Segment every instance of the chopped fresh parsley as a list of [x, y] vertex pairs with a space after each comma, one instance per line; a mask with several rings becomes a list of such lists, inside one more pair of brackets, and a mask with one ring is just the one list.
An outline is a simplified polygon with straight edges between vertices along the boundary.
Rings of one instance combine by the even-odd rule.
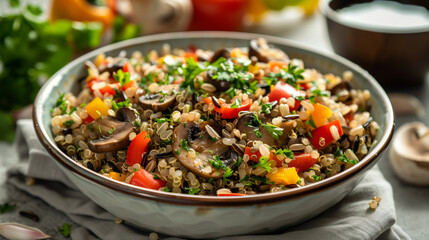
[[159, 123], [169, 122], [171, 120], [167, 118], [158, 118], [160, 119], [155, 119], [156, 122]]
[[262, 138], [262, 134], [259, 129], [255, 129], [254, 131], [255, 135], [259, 138]]
[[241, 100], [237, 98], [235, 101], [230, 107], [231, 108], [235, 109], [241, 107], [242, 105]]
[[226, 91], [224, 92], [227, 94], [232, 98], [233, 98], [237, 95], [236, 90], [236, 89], [232, 87], [230, 88]]
[[63, 125], [65, 128], [69, 128], [76, 122], [73, 120], [68, 120], [64, 122], [63, 121]]
[[180, 141], [180, 146], [187, 151], [189, 151], [188, 144], [186, 140], [182, 139]]
[[5, 204], [0, 205], [0, 214], [1, 214], [12, 211], [16, 208], [16, 205], [15, 204], [3, 203]]
[[180, 155], [181, 152], [180, 149], [177, 149], [176, 152], [177, 155]]
[[61, 236], [68, 237], [69, 237], [71, 232], [71, 226], [69, 224], [65, 223], [61, 226], [63, 227], [58, 228], [58, 231], [63, 235]]
[[160, 147], [165, 147], [171, 143], [171, 141], [169, 140], [163, 140], [161, 139], [160, 143]]
[[153, 179], [157, 180], [162, 179], [156, 174], [154, 174], [153, 177]]
[[[210, 140], [215, 142], [219, 140], [217, 137], [211, 137], [210, 135], [208, 136], [209, 140]], [[203, 136], [202, 134], [201, 136]]]
[[224, 165], [222, 161], [218, 155], [214, 155], [213, 158], [214, 159], [208, 159], [208, 160], [213, 166], [214, 167], [217, 169], [222, 169], [226, 170], [227, 168], [228, 167]]
[[256, 183], [254, 182], [259, 181], [263, 184], [275, 185], [274, 184], [274, 182], [268, 181], [270, 180], [264, 177], [259, 176], [255, 176], [249, 177], [249, 175], [247, 175], [242, 179], [239, 181], [243, 183], [247, 186], [251, 186], [250, 187]]
[[264, 168], [267, 172], [270, 172], [271, 170], [271, 166], [268, 160], [270, 159], [267, 157], [265, 157], [261, 156], [258, 163], [254, 165], [253, 164], [253, 168], [260, 167]]
[[112, 101], [112, 107], [114, 111], [116, 111], [121, 108], [125, 107], [129, 107], [130, 103], [130, 100], [128, 98], [124, 101], [118, 102]]
[[273, 107], [277, 102], [275, 101], [264, 104], [262, 103], [262, 99], [260, 102], [261, 108], [261, 113], [270, 114], [270, 110], [271, 111]]
[[310, 176], [315, 180], [313, 181], [320, 181], [322, 178], [321, 177], [317, 175], [312, 175], [314, 176]]
[[170, 192], [173, 190], [165, 186], [165, 187], [161, 189], [166, 192]]
[[289, 149], [279, 149], [275, 152], [275, 156], [276, 155], [280, 154], [290, 159], [294, 159], [294, 155], [292, 151]]
[[194, 195], [200, 192], [200, 188], [196, 188], [190, 187], [189, 188], [185, 187], [185, 191], [188, 191], [188, 194], [193, 195]]
[[345, 153], [343, 155], [338, 158], [338, 160], [346, 163], [348, 162], [354, 165], [358, 163], [358, 161], [356, 160], [352, 160], [348, 159], [348, 158]]
[[110, 134], [112, 134], [115, 130], [116, 132], [116, 127], [111, 128], [113, 129], [106, 131]]
[[246, 93], [254, 93], [258, 87], [256, 85], [257, 81], [250, 82], [252, 75], [248, 73], [248, 68], [251, 61], [246, 60], [242, 61], [237, 60], [238, 64], [234, 64], [232, 60], [221, 57], [215, 62], [208, 66], [207, 69], [213, 71], [214, 75], [213, 74], [213, 79], [219, 80], [223, 80], [229, 82], [231, 88], [227, 90], [227, 94], [233, 97], [236, 95], [235, 89], [240, 89]]
[[[252, 126], [257, 127], [261, 125], [267, 130], [274, 139], [279, 139], [279, 135], [280, 137], [283, 133], [283, 131], [284, 129], [271, 124], [265, 124], [261, 122], [256, 114], [256, 113], [253, 112], [254, 116], [253, 120], [246, 124], [249, 126]], [[255, 129], [255, 134], [259, 135]], [[261, 137], [263, 136], [261, 135], [260, 135]]]
[[231, 168], [227, 168], [224, 174], [223, 175], [223, 179], [226, 183], [227, 179], [227, 178], [231, 177], [233, 173], [233, 170]]
[[310, 119], [305, 122], [305, 123], [314, 128], [316, 128], [316, 126], [311, 115], [310, 114]]
[[186, 61], [186, 67], [182, 68], [184, 80], [180, 85], [183, 88], [188, 88], [192, 91], [190, 92], [195, 92], [194, 80], [197, 76], [198, 75], [206, 70], [204, 66], [202, 66], [192, 58], [187, 58]]
[[234, 163], [234, 166], [239, 167], [241, 165], [242, 161], [242, 157], [237, 158], [239, 159]]
[[140, 128], [141, 127], [141, 123], [137, 120], [136, 120], [132, 123], [135, 123], [133, 124]]
[[58, 107], [61, 111], [62, 114], [68, 113], [67, 112], [68, 105], [65, 99], [64, 100], [64, 95], [66, 94], [62, 93], [64, 94], [61, 94], [58, 98], [56, 102], [55, 107]]
[[299, 184], [297, 185], [301, 184], [301, 180], [302, 179], [298, 180], [296, 184]]
[[285, 82], [295, 87], [297, 86], [297, 80], [299, 79], [303, 79], [305, 78], [301, 75], [304, 71], [304, 69], [300, 69], [296, 66], [292, 65], [289, 63], [287, 71], [283, 70], [285, 69], [280, 69], [280, 72], [276, 73], [272, 73], [272, 72], [268, 73], [266, 77], [264, 77], [264, 79], [267, 85], [274, 85], [280, 80], [285, 80]]
[[213, 182], [214, 180], [214, 178], [210, 178], [206, 181], [209, 183]]
[[283, 128], [281, 128], [271, 124], [262, 124], [263, 127], [266, 128], [271, 135], [274, 139], [279, 139], [279, 135], [280, 137], [283, 133]]
[[119, 70], [115, 73], [113, 73], [113, 77], [120, 83], [121, 87], [122, 87], [131, 81], [130, 78], [130, 73], [128, 72], [124, 72], [121, 70]]

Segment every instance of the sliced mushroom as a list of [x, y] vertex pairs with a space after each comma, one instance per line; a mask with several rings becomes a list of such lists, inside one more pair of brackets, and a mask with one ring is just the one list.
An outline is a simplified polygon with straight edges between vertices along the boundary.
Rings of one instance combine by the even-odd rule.
[[417, 185], [429, 186], [429, 128], [420, 122], [409, 122], [400, 127], [395, 134], [390, 149], [390, 161], [393, 168], [398, 177], [407, 182]]
[[117, 151], [126, 147], [130, 142], [129, 138], [129, 134], [133, 131], [133, 124], [129, 122], [122, 122], [110, 116], [105, 116], [97, 119], [93, 122], [94, 130], [101, 138], [96, 140], [91, 140], [89, 143], [89, 149], [94, 152], [99, 153]]
[[115, 73], [123, 68], [124, 62], [122, 61], [117, 61], [110, 63], [107, 65], [99, 68], [99, 70], [100, 74], [105, 72], [109, 72], [113, 77], [113, 73]]
[[167, 85], [162, 85], [159, 87], [159, 91], [158, 93], [142, 95], [139, 99], [140, 103], [146, 108], [150, 108], [154, 111], [156, 112], [160, 111], [164, 111], [174, 104], [177, 92], [178, 92], [179, 88], [177, 84], [169, 84]]
[[208, 70], [206, 74], [208, 82], [210, 83], [216, 87], [216, 91], [221, 92], [223, 92], [229, 89], [230, 87], [230, 82], [226, 80], [218, 80], [213, 78], [215, 74], [215, 72], [211, 70]]
[[136, 115], [135, 111], [127, 107], [126, 107], [119, 109], [116, 113], [116, 117], [119, 121], [126, 122], [133, 122], [137, 119], [137, 115]]
[[226, 59], [229, 59], [230, 57], [230, 52], [229, 50], [225, 48], [220, 48], [222, 49], [217, 50], [213, 55], [210, 60], [210, 63], [214, 63], [216, 61], [220, 58], [222, 57]]
[[249, 48], [249, 53], [248, 51], [249, 58], [255, 57], [257, 58], [259, 62], [264, 62], [266, 63], [272, 60], [285, 61], [289, 61], [288, 57], [284, 52], [279, 49], [269, 45], [266, 41], [266, 40], [261, 38], [259, 39], [255, 39], [250, 41]]
[[[296, 126], [296, 121], [291, 121], [281, 122], [279, 127], [283, 129], [282, 134], [278, 139], [275, 139], [270, 133], [264, 126], [260, 126], [256, 127], [257, 123], [255, 120], [255, 115], [252, 113], [241, 115], [236, 125], [237, 129], [242, 133], [246, 133], [249, 140], [258, 140], [262, 142], [271, 146], [281, 146], [285, 145], [289, 138], [290, 131]], [[256, 129], [260, 132], [261, 137], [259, 138], [256, 133]], [[261, 122], [267, 122], [267, 119], [261, 118]]]
[[[224, 145], [221, 141], [214, 141], [210, 139], [208, 133], [202, 130], [198, 123], [192, 122], [187, 122], [189, 123], [179, 125], [175, 130], [173, 147], [173, 151], [176, 157], [184, 166], [197, 175], [206, 178], [212, 178], [216, 179], [222, 177], [225, 171], [221, 169], [216, 168], [208, 161], [216, 155], [218, 155], [224, 164], [230, 167], [238, 158], [237, 154], [233, 153], [228, 146]], [[196, 157], [191, 157], [182, 144], [185, 140], [190, 151], [192, 148], [196, 153]]]

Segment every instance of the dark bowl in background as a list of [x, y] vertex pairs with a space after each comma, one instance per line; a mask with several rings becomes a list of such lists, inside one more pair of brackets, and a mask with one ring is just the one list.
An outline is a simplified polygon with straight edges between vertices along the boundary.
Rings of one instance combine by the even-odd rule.
[[[321, 2], [321, 10], [326, 20], [330, 40], [333, 48], [336, 53], [358, 64], [372, 74], [383, 87], [388, 88], [400, 88], [417, 87], [423, 85], [426, 77], [429, 77], [429, 27], [411, 28], [406, 29], [400, 28], [397, 29], [377, 27], [361, 24], [356, 24], [340, 20], [338, 10], [353, 4], [372, 2], [374, 0], [327, 0]], [[429, 11], [429, 0], [397, 0], [397, 2], [425, 7]]]

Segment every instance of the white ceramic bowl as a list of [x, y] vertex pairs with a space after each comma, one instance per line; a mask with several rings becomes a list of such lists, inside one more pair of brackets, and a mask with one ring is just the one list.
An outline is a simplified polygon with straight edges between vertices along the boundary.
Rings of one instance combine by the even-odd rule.
[[302, 59], [307, 68], [315, 68], [324, 73], [332, 73], [340, 75], [348, 69], [354, 73], [353, 85], [357, 88], [368, 89], [371, 93], [371, 113], [382, 129], [377, 137], [377, 143], [370, 151], [368, 155], [353, 167], [325, 180], [303, 187], [280, 192], [236, 197], [199, 196], [171, 193], [142, 188], [109, 179], [78, 164], [59, 149], [54, 142], [50, 126], [50, 110], [55, 103], [59, 92], [78, 91], [76, 82], [79, 77], [84, 76], [84, 61], [93, 59], [100, 53], [115, 56], [124, 49], [129, 54], [136, 49], [146, 53], [154, 48], [159, 51], [163, 43], [169, 43], [172, 47], [186, 48], [191, 44], [199, 48], [216, 50], [222, 47], [247, 47], [250, 39], [261, 37], [261, 35], [225, 32], [188, 32], [186, 33], [173, 33], [149, 36], [113, 44], [91, 52], [71, 62], [53, 76], [41, 89], [35, 102], [34, 123], [36, 131], [41, 142], [54, 158], [58, 166], [70, 180], [85, 194], [97, 204], [118, 217], [135, 226], [164, 234], [194, 238], [212, 238], [231, 235], [258, 233], [265, 233], [277, 229], [295, 225], [319, 214], [341, 200], [358, 184], [365, 174], [376, 162], [387, 147], [393, 134], [393, 111], [387, 96], [381, 87], [368, 73], [352, 63], [336, 55], [323, 53], [281, 38], [264, 36], [267, 40], [287, 53], [290, 57]]

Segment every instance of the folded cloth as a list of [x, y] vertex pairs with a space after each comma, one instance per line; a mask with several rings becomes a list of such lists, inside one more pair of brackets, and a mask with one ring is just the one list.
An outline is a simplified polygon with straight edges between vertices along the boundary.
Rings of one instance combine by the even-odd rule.
[[[150, 234], [132, 227], [125, 222], [121, 224], [115, 223], [115, 217], [94, 203], [78, 190], [73, 185], [56, 166], [52, 158], [41, 145], [35, 133], [31, 120], [20, 120], [18, 123], [17, 136], [15, 144], [18, 154], [18, 163], [9, 168], [8, 182], [18, 189], [30, 194], [35, 199], [40, 199], [65, 215], [63, 222], [74, 222], [71, 235], [72, 239], [137, 239]], [[225, 240], [242, 239], [324, 239], [411, 239], [400, 227], [395, 224], [396, 216], [391, 186], [384, 178], [376, 165], [372, 170], [370, 170], [359, 185], [342, 201], [318, 216], [297, 226], [273, 233], [268, 233], [264, 235], [224, 237]], [[382, 200], [376, 210], [369, 209], [368, 204], [373, 196], [380, 196]], [[35, 178], [36, 182], [32, 185], [26, 185], [24, 176]], [[174, 237], [162, 236], [163, 239], [179, 239]]]

